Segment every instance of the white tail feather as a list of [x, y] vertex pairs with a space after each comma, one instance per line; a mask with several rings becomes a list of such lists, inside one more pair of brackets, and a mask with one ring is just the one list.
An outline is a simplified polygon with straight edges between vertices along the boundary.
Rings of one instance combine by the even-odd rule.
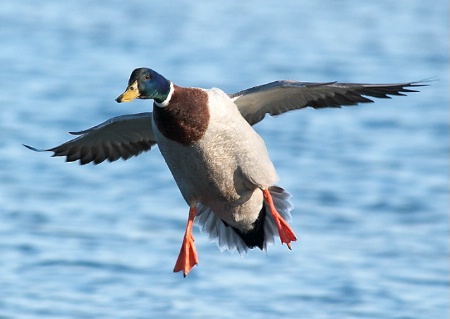
[[[214, 214], [214, 212], [208, 207], [200, 203], [197, 206], [197, 214], [195, 222], [199, 227], [202, 232], [208, 233], [211, 240], [216, 242], [220, 251], [222, 252], [226, 250], [232, 252], [236, 251], [242, 255], [248, 252], [249, 248], [238, 234], [234, 231], [232, 227], [226, 226], [224, 222]], [[292, 220], [290, 211], [293, 209], [293, 206], [289, 199], [290, 199], [291, 195], [280, 187], [276, 186], [269, 187], [269, 191], [272, 197], [275, 207], [282, 218], [288, 222]], [[267, 211], [264, 224], [264, 235], [265, 239], [264, 243], [263, 250], [267, 251], [268, 249], [267, 244], [274, 244], [274, 239], [279, 237], [278, 231], [274, 220], [267, 203], [264, 200], [264, 205]]]

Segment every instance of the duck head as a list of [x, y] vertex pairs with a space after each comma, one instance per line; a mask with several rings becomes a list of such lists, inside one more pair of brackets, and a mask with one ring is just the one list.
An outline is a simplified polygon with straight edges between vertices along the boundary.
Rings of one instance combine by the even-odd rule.
[[130, 102], [135, 99], [154, 99], [156, 103], [161, 103], [168, 97], [170, 90], [170, 81], [166, 79], [161, 75], [153, 70], [146, 68], [138, 68], [131, 73], [127, 88], [123, 94], [116, 98], [117, 103], [126, 102]]

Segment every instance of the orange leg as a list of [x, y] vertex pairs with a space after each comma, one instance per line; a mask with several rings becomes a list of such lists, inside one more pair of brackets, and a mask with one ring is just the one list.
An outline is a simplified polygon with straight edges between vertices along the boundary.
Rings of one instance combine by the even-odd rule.
[[194, 242], [194, 238], [192, 234], [193, 221], [196, 215], [196, 207], [191, 207], [189, 212], [189, 216], [183, 241], [178, 258], [175, 265], [174, 272], [178, 272], [182, 270], [184, 277], [188, 274], [193, 267], [198, 264], [198, 258]]
[[292, 249], [291, 245], [291, 241], [296, 241], [296, 237], [293, 231], [288, 224], [281, 216], [277, 211], [274, 205], [272, 198], [268, 189], [264, 189], [263, 194], [265, 199], [269, 205], [271, 212], [276, 223], [280, 238], [282, 243], [286, 243], [289, 249]]

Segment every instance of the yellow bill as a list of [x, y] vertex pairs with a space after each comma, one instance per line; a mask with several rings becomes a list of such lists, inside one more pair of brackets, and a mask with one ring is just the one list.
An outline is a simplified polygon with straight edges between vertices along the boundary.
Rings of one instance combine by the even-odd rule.
[[123, 94], [122, 94], [115, 100], [119, 103], [124, 102], [130, 102], [135, 99], [139, 97], [139, 93], [137, 81], [136, 81], [130, 85]]

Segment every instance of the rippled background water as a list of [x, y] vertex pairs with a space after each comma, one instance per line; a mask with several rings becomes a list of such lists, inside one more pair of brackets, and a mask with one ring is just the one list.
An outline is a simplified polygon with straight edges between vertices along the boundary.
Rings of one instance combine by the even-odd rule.
[[[448, 318], [449, 276], [448, 166], [449, 44], [448, 1], [388, 0], [372, 1], [200, 1], [7, 1], [0, 4], [0, 318], [411, 318]], [[293, 227], [299, 238], [292, 252], [278, 243], [266, 254], [254, 250], [244, 257], [219, 251], [206, 235], [194, 232], [201, 262], [186, 279], [172, 271], [180, 246], [188, 210], [157, 149], [129, 161], [83, 166], [31, 152], [20, 145], [26, 143], [39, 147], [52, 147], [70, 138], [65, 132], [83, 129], [120, 114], [149, 111], [151, 104], [147, 101], [116, 105], [114, 99], [125, 87], [131, 70], [143, 66], [152, 67], [181, 86], [220, 87], [229, 93], [278, 79], [313, 81], [396, 82], [435, 78], [421, 92], [357, 107], [334, 110], [304, 110], [266, 120], [255, 127], [265, 140], [281, 179], [280, 184], [294, 195]]]

